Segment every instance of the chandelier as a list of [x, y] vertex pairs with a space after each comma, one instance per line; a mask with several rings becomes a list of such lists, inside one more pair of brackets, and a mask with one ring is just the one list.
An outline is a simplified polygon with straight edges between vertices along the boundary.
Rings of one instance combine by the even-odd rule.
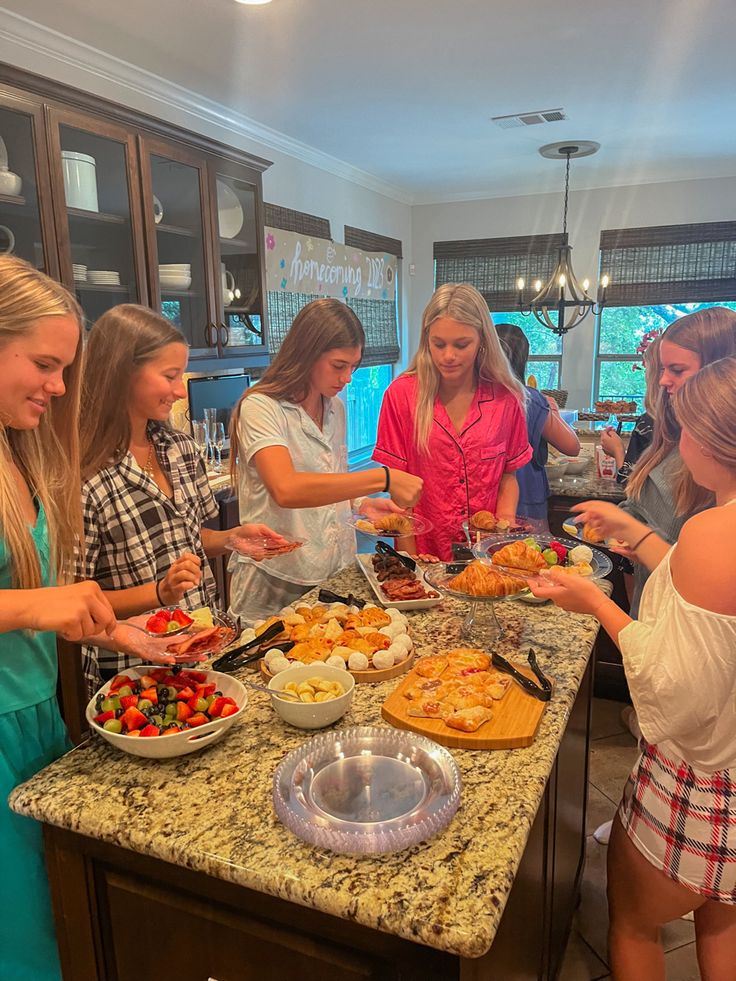
[[538, 279], [534, 284], [535, 294], [526, 307], [523, 301], [525, 281], [522, 277], [517, 280], [519, 310], [525, 317], [533, 314], [540, 324], [561, 337], [584, 320], [591, 311], [597, 316], [604, 307], [609, 277], [604, 275], [600, 281], [596, 299], [589, 295], [589, 279], [584, 279], [581, 286], [574, 272], [571, 260], [572, 247], [567, 242], [567, 224], [570, 164], [571, 158], [592, 155], [599, 149], [599, 144], [591, 141], [580, 141], [576, 143], [558, 143], [545, 145], [538, 150], [543, 157], [555, 159], [565, 158], [566, 162], [562, 244], [559, 248], [556, 268], [545, 285]]

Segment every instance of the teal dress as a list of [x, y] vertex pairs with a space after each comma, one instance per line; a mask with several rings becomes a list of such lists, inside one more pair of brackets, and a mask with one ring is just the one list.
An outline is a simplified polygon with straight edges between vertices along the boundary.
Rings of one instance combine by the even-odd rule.
[[[9, 981], [58, 981], [61, 977], [43, 848], [41, 824], [11, 812], [6, 801], [10, 792], [66, 751], [69, 744], [56, 699], [57, 663], [55, 634], [51, 632], [34, 633], [13, 631], [0, 634], [0, 870], [0, 978]], [[48, 531], [43, 507], [39, 509], [36, 525], [32, 532], [41, 565], [43, 585], [53, 585], [53, 574], [49, 567]], [[0, 589], [11, 589], [11, 571], [4, 542], [0, 538]]]

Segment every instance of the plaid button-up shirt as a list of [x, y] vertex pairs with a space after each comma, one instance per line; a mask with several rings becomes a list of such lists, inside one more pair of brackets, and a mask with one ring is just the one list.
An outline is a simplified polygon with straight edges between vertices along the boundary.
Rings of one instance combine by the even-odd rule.
[[[186, 551], [196, 554], [202, 561], [201, 584], [184, 595], [182, 605], [188, 609], [217, 604], [216, 585], [203, 549], [200, 528], [206, 520], [216, 517], [219, 511], [208, 483], [204, 463], [193, 441], [181, 432], [150, 424], [148, 430], [159, 464], [169, 480], [173, 493], [171, 500], [140, 467], [130, 452], [117, 464], [102, 470], [84, 483], [82, 490], [86, 556], [77, 566], [77, 577], [96, 580], [103, 590], [117, 590], [147, 584], [164, 577], [174, 560]], [[97, 688], [101, 683], [99, 671], [119, 671], [140, 661], [125, 656], [84, 646], [84, 670], [89, 684]]]

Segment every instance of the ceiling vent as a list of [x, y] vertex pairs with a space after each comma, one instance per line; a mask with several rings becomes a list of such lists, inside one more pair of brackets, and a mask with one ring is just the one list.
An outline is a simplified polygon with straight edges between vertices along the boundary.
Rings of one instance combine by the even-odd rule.
[[500, 127], [505, 129], [525, 126], [529, 126], [565, 120], [568, 118], [564, 109], [559, 108], [555, 109], [492, 117], [491, 121], [495, 123]]

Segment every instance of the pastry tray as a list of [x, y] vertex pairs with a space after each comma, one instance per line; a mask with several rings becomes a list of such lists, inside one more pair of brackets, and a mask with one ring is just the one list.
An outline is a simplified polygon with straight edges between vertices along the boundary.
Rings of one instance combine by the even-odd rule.
[[372, 554], [360, 553], [356, 555], [356, 562], [370, 585], [379, 603], [385, 607], [395, 609], [408, 611], [430, 609], [442, 601], [442, 594], [426, 580], [425, 576], [418, 567], [413, 574], [407, 568], [407, 576], [414, 575], [427, 590], [433, 592], [435, 596], [422, 599], [395, 601], [391, 600], [383, 593], [380, 583], [375, 574], [372, 564]]
[[449, 752], [429, 739], [413, 733], [381, 727], [363, 726], [329, 732], [315, 737], [288, 754], [275, 771], [273, 782], [273, 801], [276, 814], [286, 827], [309, 844], [343, 854], [377, 854], [399, 851], [413, 846], [437, 834], [449, 824], [460, 804], [461, 784], [459, 769]]

